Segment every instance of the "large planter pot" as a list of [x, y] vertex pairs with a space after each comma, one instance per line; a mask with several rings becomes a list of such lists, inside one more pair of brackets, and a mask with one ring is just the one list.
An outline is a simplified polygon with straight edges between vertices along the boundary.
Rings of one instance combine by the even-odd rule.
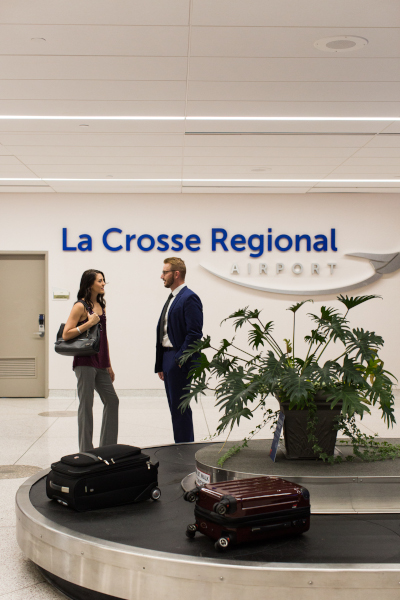
[[[283, 429], [284, 433], [284, 439], [287, 459], [317, 459], [319, 454], [315, 454], [307, 437], [308, 410], [289, 410], [289, 403], [284, 402], [280, 402], [281, 411], [284, 413], [285, 417]], [[326, 454], [333, 455], [337, 436], [337, 431], [334, 427], [335, 419], [341, 412], [341, 403], [338, 403], [332, 410], [329, 403], [325, 400], [326, 396], [319, 395], [315, 398], [317, 409], [317, 424], [315, 434], [318, 440], [318, 444]]]

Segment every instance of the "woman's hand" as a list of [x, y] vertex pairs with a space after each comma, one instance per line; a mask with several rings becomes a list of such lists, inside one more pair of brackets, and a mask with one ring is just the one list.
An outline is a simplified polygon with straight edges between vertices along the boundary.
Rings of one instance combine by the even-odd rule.
[[115, 375], [113, 371], [112, 367], [108, 367], [107, 370], [108, 374], [109, 373], [112, 383], [113, 383], [115, 379]]
[[90, 325], [90, 327], [92, 327], [100, 321], [100, 318], [98, 314], [97, 313], [93, 313], [89, 315], [88, 316], [88, 321]]

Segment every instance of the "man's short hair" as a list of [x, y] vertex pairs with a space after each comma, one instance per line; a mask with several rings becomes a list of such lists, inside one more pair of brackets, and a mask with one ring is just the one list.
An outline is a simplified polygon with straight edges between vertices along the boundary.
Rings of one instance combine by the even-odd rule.
[[173, 271], [179, 271], [183, 279], [185, 279], [186, 273], [186, 268], [185, 264], [183, 260], [177, 257], [170, 257], [172, 258], [167, 258], [164, 260], [164, 264], [168, 264], [167, 263], [171, 265]]

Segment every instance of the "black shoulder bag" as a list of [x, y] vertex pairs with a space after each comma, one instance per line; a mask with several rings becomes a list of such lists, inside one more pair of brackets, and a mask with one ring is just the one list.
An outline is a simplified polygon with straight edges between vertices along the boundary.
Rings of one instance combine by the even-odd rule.
[[[55, 344], [55, 352], [64, 356], [78, 356], [80, 357], [91, 356], [99, 353], [100, 347], [101, 324], [99, 322], [77, 337], [70, 340], [63, 340], [62, 335], [64, 330], [65, 324], [61, 324], [57, 334], [57, 338]], [[89, 314], [91, 309], [84, 301], [78, 301], [83, 304]]]

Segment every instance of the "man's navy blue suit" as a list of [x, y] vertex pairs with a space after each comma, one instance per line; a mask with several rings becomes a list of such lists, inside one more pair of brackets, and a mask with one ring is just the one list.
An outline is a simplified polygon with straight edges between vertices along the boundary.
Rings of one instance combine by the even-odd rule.
[[156, 361], [155, 368], [155, 373], [164, 372], [164, 382], [171, 414], [175, 442], [178, 443], [194, 441], [192, 414], [190, 406], [182, 413], [178, 407], [182, 401], [181, 398], [184, 393], [184, 389], [189, 383], [188, 373], [192, 366], [193, 361], [188, 361], [180, 367], [179, 360], [185, 350], [194, 342], [202, 338], [203, 316], [202, 304], [199, 297], [186, 286], [175, 296], [169, 310], [167, 324], [167, 332], [174, 349], [173, 351], [164, 351], [160, 341], [161, 316], [158, 322], [157, 329]]

